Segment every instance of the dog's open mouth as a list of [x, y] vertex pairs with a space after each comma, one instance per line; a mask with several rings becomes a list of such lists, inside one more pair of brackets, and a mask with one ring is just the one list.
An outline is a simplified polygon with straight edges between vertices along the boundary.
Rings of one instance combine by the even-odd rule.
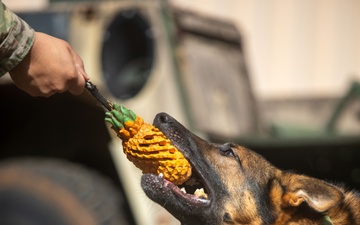
[[187, 181], [180, 185], [176, 185], [170, 181], [165, 179], [162, 174], [157, 175], [151, 174], [143, 174], [141, 181], [141, 185], [147, 196], [156, 202], [162, 205], [173, 213], [181, 215], [181, 212], [187, 212], [187, 214], [195, 213], [194, 210], [198, 212], [211, 205], [212, 199], [215, 193], [206, 178], [208, 172], [203, 166], [194, 154], [196, 154], [197, 150], [191, 148], [197, 148], [191, 144], [192, 133], [185, 128], [179, 123], [167, 114], [158, 114], [154, 120], [154, 126], [159, 128], [171, 141], [174, 146], [184, 155], [191, 165], [192, 169], [192, 175]]
[[[156, 190], [156, 196], [154, 196], [155, 200], [158, 199], [170, 200], [169, 195], [171, 193], [176, 196], [176, 200], [183, 202], [187, 205], [199, 207], [205, 207], [210, 205], [211, 193], [208, 191], [210, 190], [206, 184], [205, 180], [202, 177], [194, 164], [188, 159], [192, 167], [192, 175], [187, 181], [180, 185], [177, 185], [168, 180], [164, 179], [162, 174], [157, 175], [151, 174], [144, 174], [143, 177], [143, 188], [147, 188], [145, 186], [153, 191]], [[160, 192], [162, 196], [158, 196]], [[177, 147], [180, 151], [182, 150]]]
[[153, 183], [152, 188], [156, 189], [160, 189], [164, 196], [157, 196], [154, 198], [164, 198], [167, 196], [166, 193], [170, 192], [177, 196], [178, 200], [192, 206], [203, 207], [210, 205], [210, 198], [206, 186], [202, 183], [204, 183], [197, 173], [193, 166], [192, 175], [186, 182], [179, 186], [163, 178], [162, 174], [157, 175], [149, 174], [144, 174], [144, 176], [148, 186], [151, 183]]
[[[164, 179], [164, 184], [165, 186], [170, 188], [171, 191], [179, 197], [185, 200], [189, 203], [192, 204], [196, 204], [205, 206], [210, 204], [209, 195], [207, 189], [204, 185], [202, 181], [197, 174], [193, 166], [193, 173], [191, 177], [184, 183], [183, 184], [178, 186]], [[161, 177], [161, 173], [159, 176]]]

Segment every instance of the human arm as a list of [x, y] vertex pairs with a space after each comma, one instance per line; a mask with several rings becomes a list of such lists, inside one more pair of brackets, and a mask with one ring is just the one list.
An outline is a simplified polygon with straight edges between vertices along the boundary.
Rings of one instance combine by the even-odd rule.
[[21, 89], [33, 96], [49, 96], [55, 93], [61, 93], [67, 91], [77, 95], [82, 93], [84, 89], [85, 83], [89, 78], [84, 69], [83, 61], [67, 42], [57, 38], [39, 32], [35, 32], [22, 20], [10, 11], [5, 8], [0, 9], [0, 74], [8, 72], [16, 85]]
[[73, 94], [78, 95], [83, 92], [85, 85], [85, 80], [88, 80], [89, 78], [84, 69], [83, 62], [76, 52], [71, 47], [68, 43], [60, 39], [47, 35], [43, 33], [35, 32], [35, 41], [28, 55], [13, 69], [9, 72], [12, 79], [18, 87], [33, 96], [49, 96], [55, 93], [61, 93], [67, 91], [71, 92]]
[[6, 73], [11, 70], [22, 61], [23, 58], [27, 55], [31, 48], [33, 44], [34, 40], [34, 30], [26, 23], [8, 9], [2, 4], [0, 0], [0, 77]]

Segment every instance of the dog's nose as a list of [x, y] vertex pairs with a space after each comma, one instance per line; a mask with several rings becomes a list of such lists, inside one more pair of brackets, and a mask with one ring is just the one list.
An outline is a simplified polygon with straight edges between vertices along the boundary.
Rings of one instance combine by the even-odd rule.
[[154, 124], [159, 124], [157, 125], [163, 124], [167, 124], [172, 123], [173, 119], [173, 118], [166, 113], [158, 113], [154, 119]]
[[156, 120], [160, 123], [168, 123], [170, 120], [170, 116], [168, 114], [164, 113], [159, 113], [158, 115], [157, 113]]

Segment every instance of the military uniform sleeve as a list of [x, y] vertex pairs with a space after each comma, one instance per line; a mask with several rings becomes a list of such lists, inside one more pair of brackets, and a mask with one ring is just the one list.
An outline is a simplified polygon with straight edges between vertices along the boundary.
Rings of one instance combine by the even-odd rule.
[[8, 72], [16, 66], [27, 55], [33, 44], [35, 36], [34, 35], [34, 31], [28, 24], [13, 13], [8, 9], [6, 7], [0, 0], [0, 76], [1, 76]]

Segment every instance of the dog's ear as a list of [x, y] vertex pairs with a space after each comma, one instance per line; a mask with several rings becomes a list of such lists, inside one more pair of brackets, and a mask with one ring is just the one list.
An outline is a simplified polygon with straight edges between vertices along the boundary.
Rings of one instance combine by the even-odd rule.
[[305, 176], [293, 174], [289, 174], [284, 177], [286, 179], [282, 181], [284, 192], [282, 199], [283, 206], [288, 207], [288, 206], [295, 207], [299, 206], [301, 203], [305, 202], [313, 209], [319, 212], [323, 212], [338, 204], [343, 198], [343, 193], [339, 189], [332, 185], [321, 180]]

